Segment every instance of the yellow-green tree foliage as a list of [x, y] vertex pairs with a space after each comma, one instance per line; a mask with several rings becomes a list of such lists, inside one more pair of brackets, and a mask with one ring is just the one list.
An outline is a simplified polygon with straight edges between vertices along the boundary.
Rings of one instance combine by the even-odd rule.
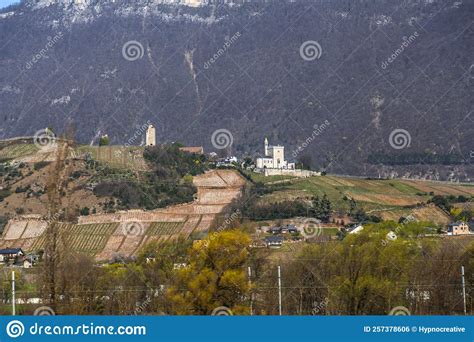
[[175, 282], [167, 291], [167, 297], [175, 314], [188, 315], [210, 314], [217, 307], [224, 306], [228, 308], [235, 314], [248, 314], [250, 286], [245, 271], [245, 265], [249, 256], [248, 247], [251, 241], [249, 235], [239, 230], [230, 230], [210, 235], [207, 239], [196, 242], [188, 253], [189, 261], [187, 266], [177, 271]]

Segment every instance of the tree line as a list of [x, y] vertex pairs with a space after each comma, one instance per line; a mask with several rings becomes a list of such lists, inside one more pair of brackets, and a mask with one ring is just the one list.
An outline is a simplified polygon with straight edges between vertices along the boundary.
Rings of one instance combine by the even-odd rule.
[[[211, 315], [214, 309], [224, 307], [236, 315], [275, 315], [279, 312], [277, 266], [281, 267], [282, 312], [287, 315], [383, 315], [402, 305], [412, 314], [438, 314], [442, 315], [463, 314], [461, 266], [465, 266], [466, 282], [466, 303], [468, 315], [474, 313], [474, 244], [471, 240], [445, 239], [421, 236], [430, 231], [426, 222], [409, 222], [402, 224], [389, 221], [365, 226], [361, 233], [346, 235], [343, 240], [312, 243], [305, 242], [301, 249], [278, 250], [277, 254], [269, 249], [252, 247], [250, 234], [244, 229], [233, 229], [209, 234], [205, 239], [193, 241], [182, 239], [173, 241], [149, 243], [135, 259], [118, 257], [110, 264], [97, 266], [90, 257], [82, 255], [66, 255], [57, 267], [56, 298], [53, 309], [59, 314], [139, 315], [152, 314], [183, 315]], [[32, 285], [19, 280], [18, 297], [42, 296], [44, 306], [50, 299], [48, 289], [40, 281], [34, 284], [36, 291], [31, 291]], [[2, 280], [4, 303], [9, 303], [8, 278]], [[20, 313], [31, 313], [32, 307], [20, 306]]]
[[[207, 169], [205, 156], [200, 154], [187, 153], [179, 149], [181, 145], [177, 144], [159, 145], [146, 148], [143, 154], [144, 158], [151, 170], [150, 172], [145, 172], [136, 177], [120, 180], [104, 180], [95, 186], [94, 193], [98, 196], [109, 196], [118, 200], [118, 209], [144, 208], [148, 210], [164, 207], [174, 204], [192, 202], [197, 191], [192, 182], [192, 176], [203, 173]], [[109, 170], [112, 174], [114, 170]]]

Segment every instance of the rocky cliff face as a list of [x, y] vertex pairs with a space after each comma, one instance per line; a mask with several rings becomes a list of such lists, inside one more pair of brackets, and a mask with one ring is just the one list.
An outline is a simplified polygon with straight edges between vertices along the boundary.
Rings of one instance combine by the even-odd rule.
[[147, 0], [125, 1], [87, 0], [28, 0], [0, 12], [0, 138], [31, 134], [46, 126], [52, 126], [58, 133], [73, 125], [79, 142], [90, 143], [106, 132], [114, 143], [128, 143], [149, 119], [157, 128], [157, 142], [179, 141], [213, 150], [212, 133], [220, 129], [228, 130], [232, 136], [231, 153], [263, 153], [263, 137], [268, 136], [271, 144], [285, 144], [287, 159], [302, 159], [316, 167], [331, 172], [372, 176], [404, 176], [439, 179], [469, 180], [474, 176], [473, 101], [474, 68], [472, 64], [474, 4], [470, 1], [437, 0], [385, 1], [211, 1]]

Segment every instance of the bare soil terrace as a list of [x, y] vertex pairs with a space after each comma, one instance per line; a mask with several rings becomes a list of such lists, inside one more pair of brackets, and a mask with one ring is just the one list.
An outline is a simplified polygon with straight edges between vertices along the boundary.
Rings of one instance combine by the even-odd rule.
[[[107, 260], [117, 255], [125, 257], [136, 255], [142, 246], [149, 242], [159, 240], [163, 241], [181, 236], [188, 237], [191, 233], [205, 231], [209, 229], [215, 217], [234, 199], [238, 197], [245, 180], [236, 172], [232, 170], [214, 170], [201, 175], [194, 177], [193, 182], [197, 188], [197, 199], [193, 202], [150, 211], [136, 210], [121, 211], [110, 214], [99, 214], [79, 217], [77, 224], [58, 223], [60, 235], [66, 236], [68, 247], [75, 251], [92, 255], [98, 260]], [[5, 228], [0, 240], [0, 248], [13, 247], [19, 247], [27, 251], [42, 250], [45, 244], [45, 231], [49, 223], [34, 216], [26, 217], [10, 220]], [[134, 229], [130, 229], [130, 225], [135, 225]]]

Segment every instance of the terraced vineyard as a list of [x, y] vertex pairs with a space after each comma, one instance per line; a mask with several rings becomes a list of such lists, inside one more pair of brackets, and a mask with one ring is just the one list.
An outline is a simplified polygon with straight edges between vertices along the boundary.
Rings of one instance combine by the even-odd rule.
[[[55, 223], [60, 226], [58, 227], [60, 239], [69, 250], [75, 252], [93, 255], [102, 250], [105, 246], [110, 236], [117, 228], [119, 224], [117, 223], [109, 223], [95, 224], [79, 225], [63, 223]], [[46, 238], [46, 233], [43, 233], [33, 244], [31, 247], [32, 250], [40, 250], [45, 248]]]
[[87, 254], [94, 255], [99, 251], [103, 249], [108, 239], [108, 237], [104, 235], [86, 235], [82, 234], [78, 235], [71, 235], [73, 234], [65, 236], [65, 245], [69, 247], [75, 252]]
[[0, 149], [0, 160], [8, 160], [18, 158], [35, 154], [38, 150], [38, 148], [33, 144], [11, 144], [13, 145], [6, 146]]
[[102, 223], [98, 224], [92, 224], [76, 225], [72, 225], [72, 226], [69, 230], [70, 233], [75, 234], [80, 234], [101, 235], [105, 235], [107, 236], [112, 234], [116, 229], [118, 225], [117, 223]]
[[[194, 232], [203, 232], [209, 229], [215, 216], [219, 214], [234, 198], [238, 196], [245, 181], [239, 174], [231, 170], [214, 170], [198, 176], [194, 177], [193, 181], [198, 189], [197, 199], [193, 202], [150, 211], [139, 210], [121, 211], [113, 213], [89, 215], [79, 217], [77, 224], [65, 223], [56, 223], [59, 234], [59, 241], [69, 251], [91, 255], [97, 260], [109, 260], [118, 255], [125, 257], [137, 254], [144, 245], [153, 241], [165, 241], [179, 236], [188, 237]], [[29, 218], [21, 218], [9, 221], [0, 239], [1, 248], [14, 247], [21, 247], [25, 252], [44, 250], [46, 245], [46, 232], [47, 222], [41, 219]], [[131, 231], [129, 225], [135, 222], [140, 223], [140, 229]]]
[[167, 235], [171, 235], [176, 234], [180, 232], [184, 226], [184, 222], [153, 222], [148, 228], [146, 232], [146, 235], [154, 236]]

